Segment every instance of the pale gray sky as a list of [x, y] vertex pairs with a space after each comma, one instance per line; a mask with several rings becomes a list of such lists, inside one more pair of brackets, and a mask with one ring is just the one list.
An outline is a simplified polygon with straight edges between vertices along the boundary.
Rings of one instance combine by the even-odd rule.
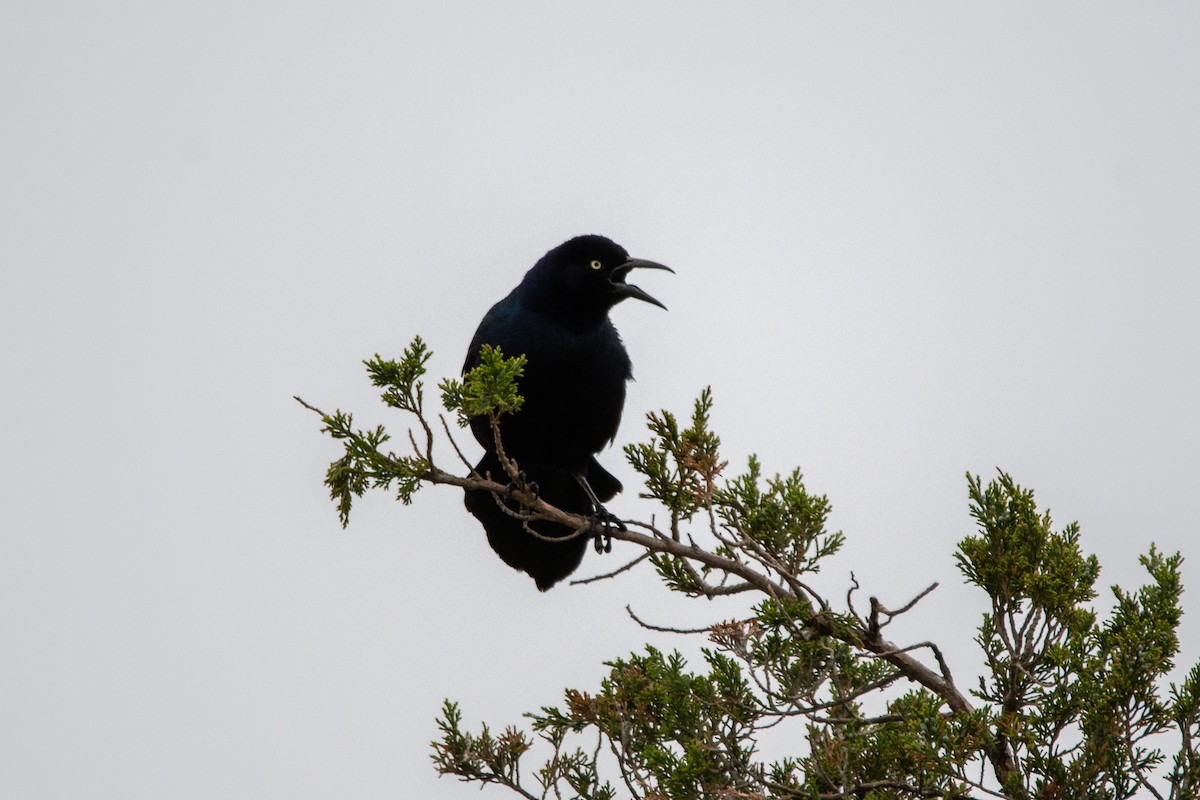
[[[359, 360], [398, 352], [415, 333], [432, 344], [434, 376], [455, 374], [478, 319], [546, 249], [577, 233], [598, 232], [678, 271], [642, 281], [671, 311], [627, 303], [614, 313], [636, 365], [619, 444], [641, 438], [644, 412], [664, 406], [683, 412], [704, 384], [714, 387], [717, 425], [735, 465], [756, 450], [770, 471], [803, 466], [811, 488], [828, 493], [850, 544], [820, 582], [841, 597], [852, 568], [867, 592], [902, 602], [935, 579], [943, 583], [895, 635], [937, 641], [966, 665], [981, 597], [963, 588], [952, 560], [953, 543], [970, 531], [962, 472], [1008, 469], [1064, 522], [1081, 521], [1084, 547], [1103, 560], [1102, 584], [1140, 582], [1136, 557], [1152, 543], [1187, 556], [1183, 664], [1200, 658], [1200, 559], [1194, 505], [1200, 493], [1200, 321], [1200, 6], [1193, 3], [933, 4], [682, 3], [250, 3], [28, 3], [0, 11], [0, 204], [4, 536], [0, 572], [0, 796], [19, 798], [459, 798], [476, 790], [433, 775], [426, 747], [442, 697], [460, 698], [468, 719], [501, 725], [602, 677], [601, 663], [647, 641], [622, 606], [660, 623], [712, 621], [738, 607], [677, 603], [645, 569], [604, 585], [540, 593], [491, 554], [455, 490], [428, 489], [407, 509], [380, 495], [364, 501], [343, 533], [320, 480], [336, 450], [291, 396], [398, 425], [371, 393]], [[585, 560], [584, 574], [617, 566], [628, 547]], [[612, 508], [631, 517], [654, 512], [629, 491]], [[617, 449], [601, 459], [632, 485]]]

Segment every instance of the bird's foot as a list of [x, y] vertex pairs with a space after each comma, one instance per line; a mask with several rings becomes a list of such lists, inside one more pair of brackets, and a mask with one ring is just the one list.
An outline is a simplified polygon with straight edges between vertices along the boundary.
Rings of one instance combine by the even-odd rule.
[[602, 506], [599, 506], [590, 517], [590, 533], [594, 539], [594, 545], [596, 553], [611, 553], [611, 531], [613, 527], [623, 531], [628, 530], [621, 520]]
[[512, 500], [512, 495], [518, 491], [523, 491], [533, 495], [536, 499], [539, 495], [539, 486], [536, 481], [529, 481], [524, 469], [518, 472], [517, 479], [508, 484], [505, 491], [505, 500]]

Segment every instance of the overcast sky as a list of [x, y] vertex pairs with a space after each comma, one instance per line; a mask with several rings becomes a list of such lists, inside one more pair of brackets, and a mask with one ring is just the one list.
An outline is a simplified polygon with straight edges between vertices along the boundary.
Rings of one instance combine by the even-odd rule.
[[[557, 588], [545, 595], [494, 557], [454, 489], [427, 489], [406, 509], [384, 494], [364, 500], [344, 533], [320, 481], [337, 449], [291, 396], [404, 428], [373, 396], [360, 360], [398, 353], [418, 333], [432, 345], [434, 378], [456, 373], [478, 320], [545, 250], [578, 233], [597, 232], [677, 271], [639, 279], [670, 311], [629, 303], [613, 312], [636, 369], [618, 445], [642, 438], [644, 413], [664, 407], [683, 412], [705, 384], [716, 394], [715, 424], [735, 465], [756, 451], [770, 472], [802, 466], [811, 489], [828, 494], [849, 545], [817, 583], [840, 598], [853, 570], [867, 592], [898, 605], [935, 580], [943, 586], [893, 629], [899, 641], [939, 640], [965, 686], [982, 596], [963, 587], [951, 553], [971, 528], [963, 473], [1008, 470], [1064, 523], [1081, 522], [1084, 548], [1102, 558], [1101, 584], [1139, 585], [1137, 557], [1153, 543], [1186, 556], [1182, 665], [1200, 658], [1200, 552], [1195, 507], [1200, 491], [1200, 60], [1200, 4], [422, 3], [206, 2], [10, 4], [0, 15], [0, 201], [3, 553], [0, 557], [0, 795], [16, 798], [465, 798], [476, 790], [433, 774], [427, 748], [442, 697], [461, 699], [467, 720], [501, 726], [560, 698], [563, 687], [596, 688], [606, 660], [652, 642], [695, 648], [638, 630], [623, 604], [656, 623], [702, 624], [739, 613], [738, 604], [679, 603], [643, 568], [601, 585]], [[610, 569], [634, 552], [618, 543], [610, 557], [587, 556], [581, 574]], [[656, 510], [629, 490], [610, 507], [646, 519]], [[632, 474], [616, 448], [600, 458], [632, 487]]]

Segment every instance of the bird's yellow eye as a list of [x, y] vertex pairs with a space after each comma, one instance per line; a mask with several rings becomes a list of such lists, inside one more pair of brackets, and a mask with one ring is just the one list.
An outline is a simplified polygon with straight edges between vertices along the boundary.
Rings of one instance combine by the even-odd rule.
[[592, 260], [590, 263], [590, 267], [594, 270], [600, 270], [602, 267], [602, 263], [598, 260]]

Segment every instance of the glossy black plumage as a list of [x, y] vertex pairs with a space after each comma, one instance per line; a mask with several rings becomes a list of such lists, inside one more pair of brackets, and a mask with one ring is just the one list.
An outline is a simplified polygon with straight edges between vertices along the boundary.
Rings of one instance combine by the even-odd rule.
[[[620, 482], [597, 463], [595, 457], [617, 434], [625, 398], [625, 382], [631, 378], [631, 361], [607, 312], [627, 296], [662, 305], [639, 288], [624, 281], [633, 268], [668, 269], [659, 264], [630, 258], [624, 249], [607, 238], [591, 235], [574, 238], [548, 252], [506, 297], [494, 305], [483, 319], [468, 350], [464, 372], [478, 365], [480, 348], [486, 343], [500, 348], [507, 357], [525, 353], [527, 362], [519, 390], [526, 401], [519, 412], [501, 418], [502, 444], [546, 502], [568, 511], [586, 515], [597, 513], [582, 484], [587, 483], [601, 503], [609, 501], [622, 489]], [[521, 521], [505, 514], [490, 492], [467, 491], [465, 506], [484, 526], [491, 546], [508, 565], [528, 573], [543, 592], [577, 569], [589, 540], [583, 536], [560, 542], [541, 541], [524, 530]], [[495, 455], [493, 435], [485, 417], [471, 420], [474, 436], [487, 451], [475, 470], [502, 483], [509, 482]], [[572, 531], [543, 521], [529, 525], [545, 537], [563, 537]]]

